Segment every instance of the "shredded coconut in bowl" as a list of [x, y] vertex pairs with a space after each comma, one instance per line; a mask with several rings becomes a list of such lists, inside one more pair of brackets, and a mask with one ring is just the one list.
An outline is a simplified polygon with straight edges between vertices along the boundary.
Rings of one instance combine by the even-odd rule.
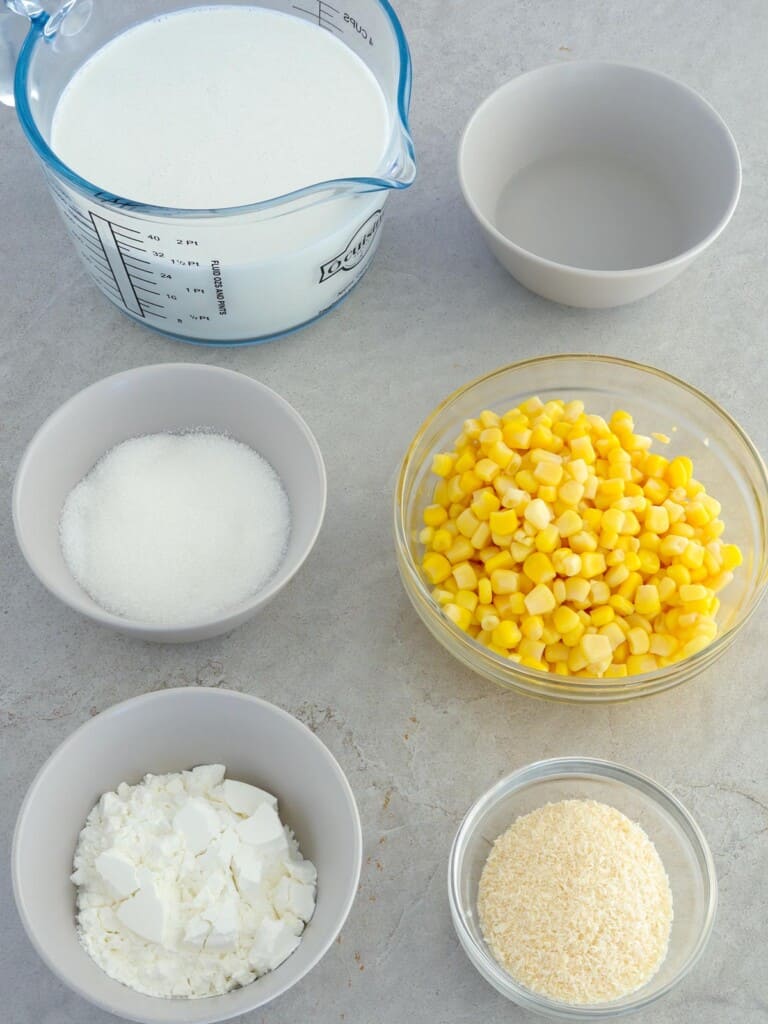
[[567, 800], [547, 804], [517, 819], [495, 842], [484, 867], [479, 886], [478, 908], [483, 935], [494, 958], [514, 979], [536, 993], [555, 1000], [578, 1005], [601, 1003], [624, 997], [642, 987], [656, 974], [666, 956], [673, 917], [672, 896], [667, 875], [655, 846], [642, 828], [616, 809], [594, 800]]

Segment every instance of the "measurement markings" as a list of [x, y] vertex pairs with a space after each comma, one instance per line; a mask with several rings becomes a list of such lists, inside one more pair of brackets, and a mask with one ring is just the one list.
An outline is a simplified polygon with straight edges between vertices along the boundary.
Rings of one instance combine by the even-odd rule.
[[142, 306], [152, 306], [161, 309], [166, 307], [162, 304], [158, 304], [148, 300], [142, 300]]
[[117, 233], [124, 232], [128, 232], [135, 235], [140, 235], [143, 233], [136, 229], [134, 229], [120, 223], [119, 228], [117, 225], [113, 225], [113, 230]]
[[[124, 257], [125, 262], [132, 261], [144, 264], [151, 267], [151, 261], [145, 260], [131, 254], [125, 254]], [[140, 267], [135, 269], [141, 269]]]
[[134, 270], [131, 275], [132, 279], [135, 281], [140, 281], [153, 284], [158, 283], [154, 278], [146, 277]]
[[78, 235], [79, 240], [97, 260], [99, 260], [104, 268], [109, 269], [109, 263], [104, 257], [102, 251], [88, 239]]
[[124, 258], [117, 240], [113, 232], [113, 226], [109, 221], [91, 212], [90, 217], [116, 285], [121, 297], [123, 304], [128, 311], [143, 317], [144, 311], [133, 286]]
[[162, 319], [167, 319], [167, 316], [160, 314], [148, 309], [146, 312], [147, 315]]
[[142, 247], [126, 242], [117, 242], [121, 249], [125, 249], [126, 248], [131, 249], [135, 249], [142, 252], [147, 252], [146, 248]]
[[143, 287], [139, 285], [134, 285], [137, 291], [144, 293], [153, 294], [160, 297], [161, 293], [157, 291]]

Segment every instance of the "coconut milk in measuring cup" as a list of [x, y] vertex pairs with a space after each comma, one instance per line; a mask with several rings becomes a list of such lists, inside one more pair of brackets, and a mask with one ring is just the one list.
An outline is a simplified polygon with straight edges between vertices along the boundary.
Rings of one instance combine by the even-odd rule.
[[227, 345], [265, 340], [309, 323], [338, 304], [364, 275], [380, 239], [384, 203], [390, 191], [409, 186], [416, 170], [407, 122], [411, 72], [407, 46], [397, 18], [386, 0], [310, 0], [194, 5], [145, 0], [117, 5], [71, 0], [51, 18], [28, 0], [5, 0], [7, 6], [30, 17], [30, 28], [19, 55], [14, 92], [20, 122], [43, 163], [48, 183], [75, 245], [96, 285], [131, 318], [185, 340]]

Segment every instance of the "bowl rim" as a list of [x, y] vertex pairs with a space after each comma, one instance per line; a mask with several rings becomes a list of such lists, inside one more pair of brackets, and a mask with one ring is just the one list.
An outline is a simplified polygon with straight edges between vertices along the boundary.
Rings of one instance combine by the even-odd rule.
[[752, 617], [768, 589], [768, 538], [764, 545], [753, 596], [738, 621], [722, 632], [705, 648], [667, 667], [621, 679], [578, 678], [578, 694], [573, 691], [573, 677], [562, 677], [510, 661], [481, 645], [441, 613], [410, 554], [410, 546], [406, 531], [405, 485], [415, 450], [436, 419], [456, 401], [478, 386], [503, 375], [537, 365], [554, 365], [569, 361], [581, 361], [586, 368], [590, 363], [602, 363], [658, 378], [686, 392], [704, 404], [734, 432], [752, 459], [761, 481], [763, 492], [768, 496], [768, 468], [754, 443], [734, 418], [713, 399], [694, 386], [659, 368], [614, 356], [585, 353], [557, 353], [523, 360], [500, 367], [470, 381], [454, 390], [433, 409], [419, 427], [402, 460], [394, 489], [394, 534], [398, 565], [405, 589], [414, 604], [418, 600], [424, 604], [424, 613], [441, 626], [440, 633], [449, 635], [463, 655], [458, 659], [481, 674], [487, 673], [496, 680], [503, 676], [506, 685], [528, 695], [581, 703], [624, 700], [650, 695], [672, 687], [683, 681], [674, 677], [684, 665], [694, 675], [720, 655]]
[[[458, 146], [457, 166], [460, 189], [470, 211], [481, 226], [498, 244], [540, 267], [578, 277], [611, 281], [642, 277], [677, 268], [691, 261], [714, 242], [731, 220], [739, 201], [742, 187], [742, 166], [738, 148], [730, 129], [712, 104], [693, 88], [670, 75], [652, 68], [632, 63], [606, 60], [571, 60], [550, 63], [519, 74], [505, 82], [482, 100], [472, 113], [462, 133]], [[570, 69], [591, 67], [610, 70], [630, 70], [664, 81], [666, 85], [687, 94], [702, 110], [718, 128], [733, 162], [734, 179], [730, 191], [730, 197], [724, 211], [714, 226], [703, 238], [680, 253], [660, 262], [632, 268], [615, 270], [599, 270], [580, 267], [543, 257], [520, 245], [499, 230], [496, 226], [480, 209], [467, 183], [464, 168], [464, 157], [469, 148], [470, 133], [486, 108], [501, 94], [514, 91], [522, 80], [569, 73]]]
[[[327, 472], [318, 442], [301, 414], [279, 393], [248, 374], [215, 365], [181, 362], [167, 362], [139, 366], [101, 378], [72, 395], [53, 411], [37, 429], [23, 451], [15, 475], [11, 500], [13, 525], [17, 542], [28, 567], [43, 586], [66, 606], [97, 623], [120, 631], [139, 632], [161, 639], [169, 633], [193, 635], [204, 629], [234, 627], [281, 591], [299, 571], [314, 547], [324, 520], [327, 504]], [[104, 609], [89, 596], [90, 605], [79, 593], [67, 594], [43, 569], [25, 533], [20, 507], [27, 470], [39, 447], [50, 432], [55, 432], [60, 421], [79, 403], [88, 401], [91, 394], [123, 382], [164, 374], [197, 374], [224, 381], [243, 380], [257, 392], [282, 407], [296, 424], [305, 440], [319, 474], [321, 486], [321, 497], [312, 531], [294, 566], [281, 582], [277, 583], [280, 567], [268, 583], [246, 600], [214, 618], [187, 620], [177, 623], [163, 624], [117, 615]], [[103, 449], [101, 458], [111, 449]]]
[[[331, 751], [311, 729], [288, 711], [262, 698], [229, 688], [197, 687], [177, 687], [145, 693], [111, 705], [73, 730], [48, 756], [36, 773], [25, 794], [16, 817], [11, 846], [11, 870], [13, 894], [17, 912], [30, 943], [50, 971], [81, 998], [107, 1012], [143, 1024], [155, 1024], [156, 1018], [148, 1016], [128, 1016], [108, 1003], [96, 997], [70, 977], [61, 972], [48, 956], [47, 949], [39, 939], [28, 917], [20, 889], [20, 839], [26, 816], [40, 786], [59, 760], [81, 739], [83, 734], [98, 728], [98, 722], [120, 716], [129, 710], [185, 695], [203, 694], [217, 699], [216, 695], [258, 706], [268, 713], [291, 721], [305, 740], [315, 746], [327, 760], [336, 777], [349, 809], [355, 837], [353, 860], [356, 866], [351, 876], [346, 899], [336, 915], [336, 923], [317, 953], [295, 978], [288, 980], [268, 1000], [255, 1002], [246, 1009], [237, 1008], [230, 1012], [207, 1014], [203, 1011], [208, 999], [178, 1000], [203, 1008], [201, 1014], [193, 1019], [196, 1024], [214, 1024], [248, 1013], [277, 999], [306, 976], [328, 952], [346, 922], [355, 900], [361, 871], [363, 844], [361, 819], [354, 793], [344, 771]], [[225, 993], [213, 998], [220, 999], [232, 994]], [[246, 991], [249, 986], [231, 992]], [[158, 999], [163, 1004], [170, 1000]]]
[[[703, 954], [713, 930], [718, 901], [718, 883], [713, 856], [703, 832], [691, 814], [679, 799], [649, 776], [632, 768], [610, 760], [572, 755], [541, 760], [526, 765], [503, 777], [491, 786], [469, 807], [456, 832], [449, 855], [447, 877], [449, 902], [453, 924], [460, 942], [470, 961], [482, 976], [500, 992], [527, 1009], [554, 1017], [572, 1020], [600, 1020], [637, 1011], [662, 998], [690, 973]], [[498, 964], [485, 947], [476, 942], [465, 922], [465, 909], [460, 897], [459, 865], [465, 841], [472, 833], [479, 815], [507, 795], [541, 779], [576, 778], [586, 775], [598, 776], [642, 792], [683, 826], [704, 867], [704, 880], [708, 890], [708, 901], [701, 930], [694, 947], [677, 973], [661, 988], [644, 996], [637, 993], [637, 998], [617, 1009], [614, 1003], [581, 1005], [561, 1002], [536, 993], [517, 982]]]

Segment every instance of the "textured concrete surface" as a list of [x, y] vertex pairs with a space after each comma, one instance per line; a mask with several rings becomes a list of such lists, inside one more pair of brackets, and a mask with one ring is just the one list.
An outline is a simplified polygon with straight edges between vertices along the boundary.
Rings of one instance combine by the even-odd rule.
[[[715, 934], [700, 966], [670, 997], [636, 1020], [649, 1024], [757, 1024], [768, 1021], [768, 793], [765, 607], [713, 671], [674, 692], [627, 706], [579, 709], [515, 698], [468, 674], [433, 642], [413, 614], [397, 578], [391, 543], [390, 493], [399, 459], [421, 420], [448, 391], [480, 372], [537, 353], [583, 350], [648, 360], [708, 391], [742, 422], [764, 454], [768, 449], [764, 393], [768, 385], [765, 223], [768, 218], [768, 122], [766, 118], [768, 7], [763, 0], [539, 0], [401, 1], [399, 7], [416, 63], [413, 127], [419, 158], [419, 182], [390, 203], [382, 246], [367, 279], [341, 309], [311, 329], [278, 343], [242, 351], [191, 349], [137, 328], [101, 297], [76, 262], [12, 112], [0, 110], [0, 321], [2, 332], [2, 647], [2, 808], [0, 982], [4, 1024], [106, 1024], [110, 1017], [80, 1001], [48, 972], [27, 942], [13, 908], [7, 867], [12, 826], [22, 796], [44, 757], [82, 721], [117, 701], [168, 685], [222, 685], [265, 696], [306, 720], [338, 756], [357, 795], [366, 836], [361, 891], [341, 940], [302, 984], [271, 1006], [248, 1017], [249, 1024], [315, 1021], [325, 1024], [459, 1024], [534, 1020], [494, 993], [467, 962], [452, 933], [445, 892], [446, 857], [455, 828], [468, 804], [500, 775], [535, 758], [579, 753], [618, 759], [654, 776], [685, 800], [709, 838], [717, 863], [722, 894]], [[10, 487], [21, 451], [41, 421], [67, 397], [99, 377], [140, 364], [172, 360], [216, 363], [252, 374], [281, 392], [305, 414], [326, 456], [329, 478], [329, 511], [318, 544], [300, 576], [257, 620], [224, 639], [181, 648], [146, 646], [99, 629], [65, 609], [31, 577], [14, 542], [9, 514]], [[455, 171], [456, 144], [463, 125], [475, 105], [506, 78], [544, 63], [586, 57], [624, 59], [662, 69], [705, 93], [733, 129], [744, 161], [744, 193], [734, 221], [715, 247], [663, 292], [629, 308], [595, 313], [555, 307], [522, 290], [493, 262], [460, 198]]]

